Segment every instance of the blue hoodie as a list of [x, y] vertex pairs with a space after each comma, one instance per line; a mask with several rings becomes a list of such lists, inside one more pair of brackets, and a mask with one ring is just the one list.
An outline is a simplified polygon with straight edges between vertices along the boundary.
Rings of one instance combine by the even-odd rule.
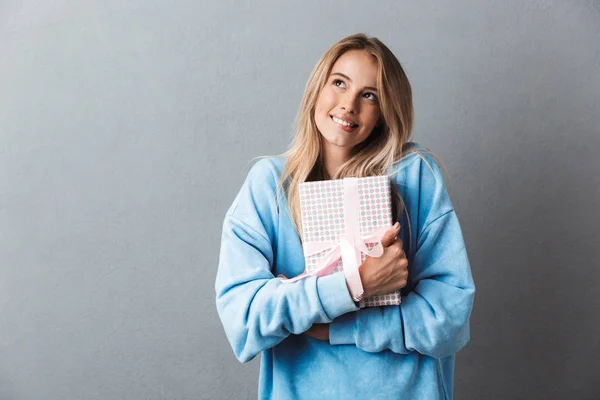
[[[374, 307], [359, 309], [351, 298], [342, 272], [323, 277], [310, 277], [291, 284], [283, 284], [276, 276], [280, 274], [291, 277], [301, 274], [305, 266], [301, 242], [291, 220], [285, 196], [277, 192], [277, 184], [285, 163], [285, 158], [265, 158], [254, 164], [224, 219], [220, 254], [215, 286], [217, 309], [227, 337], [237, 359], [244, 364], [260, 353], [259, 399], [420, 399], [452, 399], [455, 354], [469, 341], [469, 321], [475, 290], [461, 229], [438, 166], [430, 155], [413, 155], [393, 165], [389, 175], [402, 197], [410, 217], [410, 226], [403, 212], [400, 235], [409, 264], [408, 284], [402, 291], [401, 305]], [[318, 340], [304, 334], [315, 323], [330, 323], [330, 341]]]

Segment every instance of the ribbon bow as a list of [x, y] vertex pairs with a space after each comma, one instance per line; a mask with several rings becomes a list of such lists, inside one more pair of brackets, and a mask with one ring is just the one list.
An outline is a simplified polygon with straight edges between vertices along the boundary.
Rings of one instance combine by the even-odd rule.
[[[383, 247], [381, 244], [381, 238], [391, 227], [384, 226], [376, 229], [364, 235], [357, 235], [345, 233], [340, 237], [339, 241], [317, 241], [304, 243], [304, 254], [305, 258], [326, 251], [319, 262], [319, 266], [314, 270], [308, 273], [289, 279], [282, 280], [285, 283], [291, 283], [310, 276], [325, 276], [331, 274], [341, 256], [344, 267], [344, 271], [351, 269], [354, 264], [357, 270], [361, 259], [360, 253], [363, 253], [370, 257], [380, 257], [383, 253]], [[375, 242], [375, 246], [370, 250], [367, 248], [367, 244], [371, 244]]]

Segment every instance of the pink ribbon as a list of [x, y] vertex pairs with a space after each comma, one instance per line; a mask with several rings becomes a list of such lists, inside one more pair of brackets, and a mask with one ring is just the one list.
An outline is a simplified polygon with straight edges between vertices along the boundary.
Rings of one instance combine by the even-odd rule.
[[[358, 268], [362, 260], [361, 252], [370, 257], [380, 257], [383, 253], [383, 247], [381, 243], [381, 238], [392, 227], [386, 226], [377, 228], [363, 235], [360, 235], [359, 214], [359, 197], [357, 185], [359, 178], [343, 178], [344, 190], [344, 215], [345, 231], [337, 242], [331, 241], [304, 242], [303, 249], [305, 258], [326, 251], [317, 268], [311, 272], [303, 274], [291, 279], [284, 279], [282, 283], [291, 283], [310, 276], [325, 276], [331, 274], [341, 256], [345, 275], [352, 298], [356, 301], [362, 300], [364, 291]], [[370, 251], [366, 246], [370, 243], [375, 243], [374, 247]]]

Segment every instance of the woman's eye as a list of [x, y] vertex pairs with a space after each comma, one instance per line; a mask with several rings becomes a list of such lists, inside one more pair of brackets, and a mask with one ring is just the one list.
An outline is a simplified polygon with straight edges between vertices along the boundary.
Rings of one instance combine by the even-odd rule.
[[371, 98], [367, 97], [368, 99], [373, 101], [377, 101], [377, 98], [375, 94], [369, 92], [364, 94], [366, 95], [364, 96], [372, 96], [370, 97]]
[[332, 83], [336, 86], [341, 87], [340, 84], [343, 85], [344, 85], [344, 82], [338, 79], [334, 79]]

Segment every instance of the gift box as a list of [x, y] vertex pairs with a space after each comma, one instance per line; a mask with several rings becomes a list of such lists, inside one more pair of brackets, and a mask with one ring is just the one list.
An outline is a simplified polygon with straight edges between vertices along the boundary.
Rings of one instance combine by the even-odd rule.
[[[305, 259], [305, 276], [315, 275], [322, 276], [343, 270], [349, 283], [351, 295], [357, 284], [362, 292], [358, 267], [369, 256], [380, 256], [383, 251], [380, 240], [384, 233], [391, 228], [392, 220], [390, 181], [388, 176], [374, 176], [370, 177], [306, 182], [299, 185], [303, 238], [303, 247]], [[400, 304], [400, 290], [391, 293], [359, 299], [359, 308]]]

